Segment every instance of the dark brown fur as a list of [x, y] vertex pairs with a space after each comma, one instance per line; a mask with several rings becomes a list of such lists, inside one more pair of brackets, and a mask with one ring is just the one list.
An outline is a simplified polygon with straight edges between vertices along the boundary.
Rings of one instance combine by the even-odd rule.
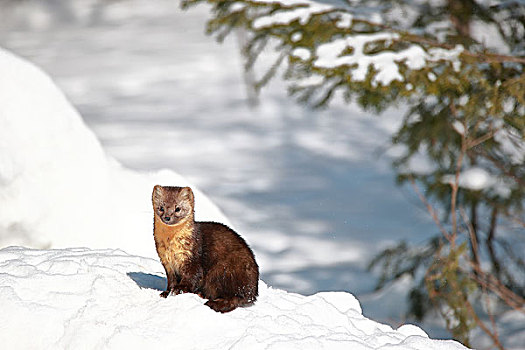
[[190, 292], [195, 293], [209, 300], [205, 303], [215, 311], [228, 312], [239, 306], [246, 306], [254, 303], [258, 295], [258, 287], [259, 271], [253, 253], [242, 237], [226, 225], [213, 222], [194, 222], [194, 198], [193, 193], [189, 187], [165, 187], [157, 185], [153, 189], [154, 229], [154, 235], [157, 251], [165, 269], [168, 283], [166, 291], [161, 293], [161, 297], [167, 297], [170, 293], [175, 294]]

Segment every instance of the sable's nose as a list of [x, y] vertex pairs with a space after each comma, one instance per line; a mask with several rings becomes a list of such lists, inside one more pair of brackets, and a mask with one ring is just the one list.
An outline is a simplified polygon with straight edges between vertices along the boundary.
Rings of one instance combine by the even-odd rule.
[[170, 221], [170, 217], [167, 216], [165, 217], [164, 218], [165, 221]]

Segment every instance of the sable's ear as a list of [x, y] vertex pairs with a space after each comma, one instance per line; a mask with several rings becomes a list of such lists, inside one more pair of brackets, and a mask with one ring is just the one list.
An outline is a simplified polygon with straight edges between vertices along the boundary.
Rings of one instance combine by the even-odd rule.
[[154, 203], [161, 199], [162, 198], [163, 190], [162, 186], [158, 185], [154, 186], [152, 194], [152, 200]]
[[194, 201], [194, 196], [192, 191], [190, 187], [185, 187], [181, 189], [180, 194], [181, 198], [188, 200], [192, 202]]

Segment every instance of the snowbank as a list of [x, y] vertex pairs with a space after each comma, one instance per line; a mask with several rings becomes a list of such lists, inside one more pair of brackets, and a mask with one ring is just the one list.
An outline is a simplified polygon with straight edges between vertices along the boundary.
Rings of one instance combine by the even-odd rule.
[[[156, 257], [152, 236], [151, 190], [155, 184], [174, 185], [191, 185], [180, 175], [167, 170], [152, 174], [140, 174], [123, 168], [116, 161], [105, 154], [97, 138], [86, 126], [80, 116], [46, 74], [30, 63], [0, 48], [0, 246], [16, 244], [37, 247], [58, 247], [85, 246], [101, 248], [114, 247], [145, 256]], [[213, 220], [226, 223], [225, 218], [215, 206], [193, 186], [196, 191], [196, 214], [198, 220]]]
[[67, 249], [59, 250], [34, 250], [18, 247], [11, 247], [0, 250], [0, 305], [3, 315], [0, 325], [0, 337], [5, 348], [51, 348], [55, 349], [136, 348], [230, 349], [466, 349], [455, 341], [430, 340], [420, 328], [406, 324], [395, 331], [389, 326], [372, 321], [362, 315], [359, 303], [351, 294], [340, 292], [328, 292], [304, 296], [270, 288], [261, 281], [259, 299], [254, 306], [223, 314], [216, 313], [204, 305], [204, 300], [193, 294], [178, 295], [164, 299], [159, 297], [159, 292], [166, 286], [161, 264], [155, 260], [127, 254], [120, 250]]

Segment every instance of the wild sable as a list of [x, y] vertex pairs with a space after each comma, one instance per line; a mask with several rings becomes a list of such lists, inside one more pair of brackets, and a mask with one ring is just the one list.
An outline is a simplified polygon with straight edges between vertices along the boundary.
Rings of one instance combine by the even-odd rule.
[[217, 312], [229, 312], [240, 306], [247, 306], [254, 303], [258, 295], [258, 288], [259, 270], [252, 251], [242, 237], [226, 225], [213, 222], [195, 222], [194, 217], [194, 196], [190, 187], [174, 187], [156, 185], [153, 190], [152, 198], [154, 213], [154, 237], [157, 251], [166, 272], [167, 280], [167, 289], [159, 295], [165, 298], [170, 294], [188, 293], [195, 293], [208, 300], [205, 304]]

